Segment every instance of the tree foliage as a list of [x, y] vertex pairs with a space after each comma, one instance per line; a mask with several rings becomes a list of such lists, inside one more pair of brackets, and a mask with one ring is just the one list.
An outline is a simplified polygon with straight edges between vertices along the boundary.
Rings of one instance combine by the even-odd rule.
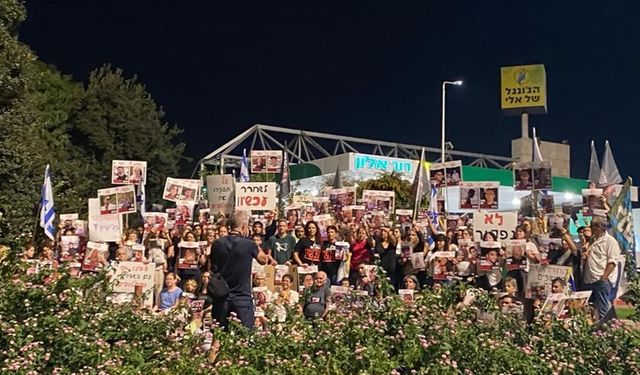
[[88, 176], [94, 183], [94, 189], [108, 186], [110, 182], [111, 161], [115, 159], [132, 160], [146, 160], [148, 164], [147, 187], [147, 200], [153, 202], [159, 201], [166, 176], [178, 176], [179, 163], [183, 158], [184, 144], [176, 142], [176, 137], [183, 131], [162, 121], [164, 113], [153, 100], [145, 88], [135, 77], [125, 79], [122, 70], [106, 65], [92, 72], [83, 98], [78, 109], [73, 115], [70, 121], [72, 138], [82, 158], [89, 160]]
[[166, 176], [177, 176], [185, 145], [176, 141], [181, 130], [162, 121], [163, 113], [137, 78], [125, 79], [122, 72], [107, 65], [91, 73], [86, 87], [39, 60], [29, 48], [18, 40], [17, 30], [26, 17], [25, 8], [20, 0], [0, 0], [0, 161], [0, 226], [0, 238], [7, 242], [29, 238], [37, 219], [35, 207], [39, 201], [45, 166], [51, 164], [55, 206], [58, 213], [87, 213], [87, 198], [95, 196], [97, 189], [110, 186], [111, 159], [148, 160], [147, 201], [158, 201]]

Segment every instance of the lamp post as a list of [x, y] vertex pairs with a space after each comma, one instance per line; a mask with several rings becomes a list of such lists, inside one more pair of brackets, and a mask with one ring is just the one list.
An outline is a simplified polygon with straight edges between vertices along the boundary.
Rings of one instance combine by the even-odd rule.
[[[441, 124], [442, 128], [441, 133], [441, 162], [445, 164], [445, 154], [446, 130], [445, 119], [446, 97], [446, 85], [461, 86], [463, 82], [460, 80], [455, 81], [443, 81], [442, 86], [442, 111], [441, 118], [442, 122]], [[446, 166], [444, 168], [444, 179], [445, 183], [444, 188], [444, 197], [445, 223], [446, 221], [446, 217], [448, 214], [448, 204], [447, 183], [448, 185]]]
[[445, 120], [446, 96], [446, 85], [460, 86], [464, 83], [460, 80], [455, 81], [444, 81], [442, 84], [442, 107], [441, 124], [442, 128], [441, 141], [441, 162], [444, 163], [445, 161], [445, 133], [446, 129]]

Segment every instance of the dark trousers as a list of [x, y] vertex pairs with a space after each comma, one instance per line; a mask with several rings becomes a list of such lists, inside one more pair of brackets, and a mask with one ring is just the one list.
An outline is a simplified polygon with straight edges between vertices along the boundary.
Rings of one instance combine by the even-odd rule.
[[234, 313], [237, 319], [239, 319], [242, 325], [250, 329], [253, 329], [255, 320], [253, 303], [251, 299], [236, 299], [222, 298], [220, 299], [214, 299], [212, 305], [212, 319], [219, 323], [221, 327], [227, 328], [228, 326], [230, 314]]

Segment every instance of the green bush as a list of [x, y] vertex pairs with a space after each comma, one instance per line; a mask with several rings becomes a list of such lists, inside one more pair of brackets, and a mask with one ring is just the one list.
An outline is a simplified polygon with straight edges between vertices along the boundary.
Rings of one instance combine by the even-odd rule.
[[[491, 309], [492, 297], [483, 293], [472, 306], [459, 306], [459, 297], [464, 291], [463, 287], [422, 292], [413, 304], [407, 305], [394, 295], [357, 306], [344, 315], [331, 312], [323, 321], [309, 322], [292, 312], [284, 323], [268, 322], [268, 329], [251, 333], [235, 324], [227, 333], [214, 328], [214, 336], [222, 343], [215, 363], [209, 363], [202, 349], [203, 337], [186, 333], [178, 340], [174, 335], [186, 326], [186, 308], [177, 308], [171, 314], [159, 315], [131, 304], [115, 305], [108, 301], [110, 290], [105, 273], [73, 279], [62, 268], [56, 277], [49, 272], [32, 275], [25, 275], [26, 265], [15, 266], [15, 259], [6, 259], [0, 266], [0, 372], [21, 374], [64, 373], [109, 374], [378, 374], [599, 374], [639, 374], [640, 332], [615, 321], [601, 328], [592, 328], [586, 319], [579, 316], [570, 321], [539, 321], [527, 327], [517, 316], [501, 314]], [[495, 314], [493, 320], [479, 320], [480, 313]]]

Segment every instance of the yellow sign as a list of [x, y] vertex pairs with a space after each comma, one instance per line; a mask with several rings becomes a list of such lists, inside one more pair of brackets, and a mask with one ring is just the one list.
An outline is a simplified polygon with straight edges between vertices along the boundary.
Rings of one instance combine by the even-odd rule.
[[543, 64], [532, 65], [501, 67], [501, 109], [507, 114], [519, 114], [524, 112], [532, 114], [547, 112], [546, 71]]

